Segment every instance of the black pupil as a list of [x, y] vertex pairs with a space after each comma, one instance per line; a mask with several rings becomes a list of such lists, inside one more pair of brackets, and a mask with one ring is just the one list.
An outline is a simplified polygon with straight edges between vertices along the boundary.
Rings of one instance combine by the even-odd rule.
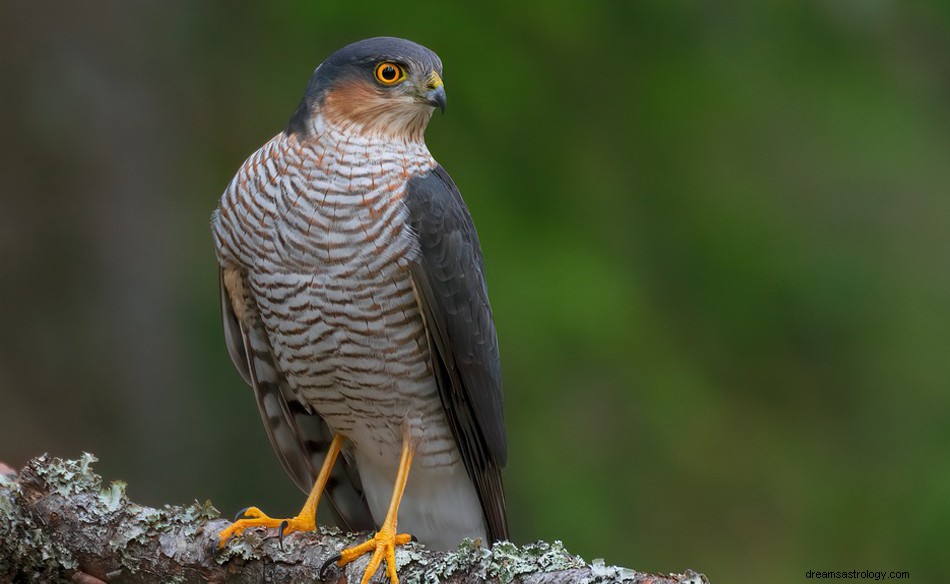
[[392, 81], [397, 77], [397, 73], [396, 69], [392, 66], [386, 66], [382, 69], [381, 74], [382, 78], [387, 81]]

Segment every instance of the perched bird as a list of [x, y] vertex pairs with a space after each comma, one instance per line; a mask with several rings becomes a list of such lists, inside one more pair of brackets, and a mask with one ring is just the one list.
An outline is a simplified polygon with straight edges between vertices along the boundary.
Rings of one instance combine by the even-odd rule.
[[464, 538], [479, 538], [487, 545], [508, 535], [501, 473], [507, 454], [498, 345], [486, 287], [481, 249], [472, 219], [454, 182], [428, 151], [423, 135], [435, 108], [445, 109], [442, 62], [433, 51], [408, 40], [381, 37], [356, 42], [335, 52], [316, 69], [288, 126], [244, 162], [212, 213], [212, 230], [219, 263], [225, 339], [234, 365], [253, 390], [270, 441], [285, 469], [309, 498], [297, 517], [274, 520], [254, 506], [220, 535], [220, 544], [251, 526], [279, 527], [281, 535], [315, 528], [314, 512], [325, 490], [343, 528], [379, 530], [367, 543], [342, 551], [339, 566], [373, 550], [363, 581], [367, 581], [385, 558], [390, 581], [397, 582], [393, 549], [413, 536], [436, 549], [454, 548]]

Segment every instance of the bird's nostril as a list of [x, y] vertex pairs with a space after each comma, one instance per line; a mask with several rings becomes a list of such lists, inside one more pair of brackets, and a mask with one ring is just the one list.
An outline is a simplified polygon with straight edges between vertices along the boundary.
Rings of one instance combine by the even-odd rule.
[[431, 90], [436, 89], [444, 85], [442, 80], [438, 73], [437, 74], [435, 71], [431, 72], [427, 81], [427, 88]]

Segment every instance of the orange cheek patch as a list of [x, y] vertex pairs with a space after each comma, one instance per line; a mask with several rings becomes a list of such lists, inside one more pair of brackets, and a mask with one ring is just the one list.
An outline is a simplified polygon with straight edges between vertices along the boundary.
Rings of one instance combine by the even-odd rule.
[[324, 112], [331, 120], [355, 122], [362, 125], [367, 125], [373, 121], [380, 110], [386, 108], [388, 104], [385, 95], [369, 83], [361, 81], [351, 81], [340, 84], [327, 93], [324, 104]]
[[424, 131], [432, 112], [432, 108], [413, 101], [410, 97], [396, 95], [376, 86], [371, 80], [349, 80], [336, 84], [325, 96], [321, 112], [327, 121], [344, 127], [354, 125], [367, 134], [380, 134], [396, 139], [419, 142], [423, 140]]

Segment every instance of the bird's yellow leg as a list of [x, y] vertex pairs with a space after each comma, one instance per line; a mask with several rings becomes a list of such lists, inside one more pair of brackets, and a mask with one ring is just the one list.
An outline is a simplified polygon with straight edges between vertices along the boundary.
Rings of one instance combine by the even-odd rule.
[[400, 462], [394, 487], [390, 506], [382, 526], [373, 538], [359, 545], [343, 550], [338, 561], [338, 566], [342, 567], [370, 551], [374, 551], [360, 584], [367, 584], [378, 568], [384, 558], [387, 563], [386, 573], [392, 584], [398, 584], [398, 578], [396, 573], [395, 546], [408, 543], [411, 539], [411, 534], [396, 534], [398, 510], [408, 477], [411, 464], [414, 453], [414, 442], [407, 436], [404, 440]]
[[306, 502], [298, 515], [288, 519], [276, 519], [268, 516], [256, 507], [250, 507], [243, 512], [244, 518], [238, 520], [219, 533], [219, 548], [224, 546], [227, 541], [231, 536], [240, 534], [247, 528], [260, 526], [267, 527], [279, 527], [283, 525], [282, 535], [287, 535], [295, 531], [311, 531], [316, 529], [315, 515], [320, 498], [325, 488], [338, 455], [342, 447], [344, 439], [343, 435], [335, 434], [329, 447], [321, 469]]

